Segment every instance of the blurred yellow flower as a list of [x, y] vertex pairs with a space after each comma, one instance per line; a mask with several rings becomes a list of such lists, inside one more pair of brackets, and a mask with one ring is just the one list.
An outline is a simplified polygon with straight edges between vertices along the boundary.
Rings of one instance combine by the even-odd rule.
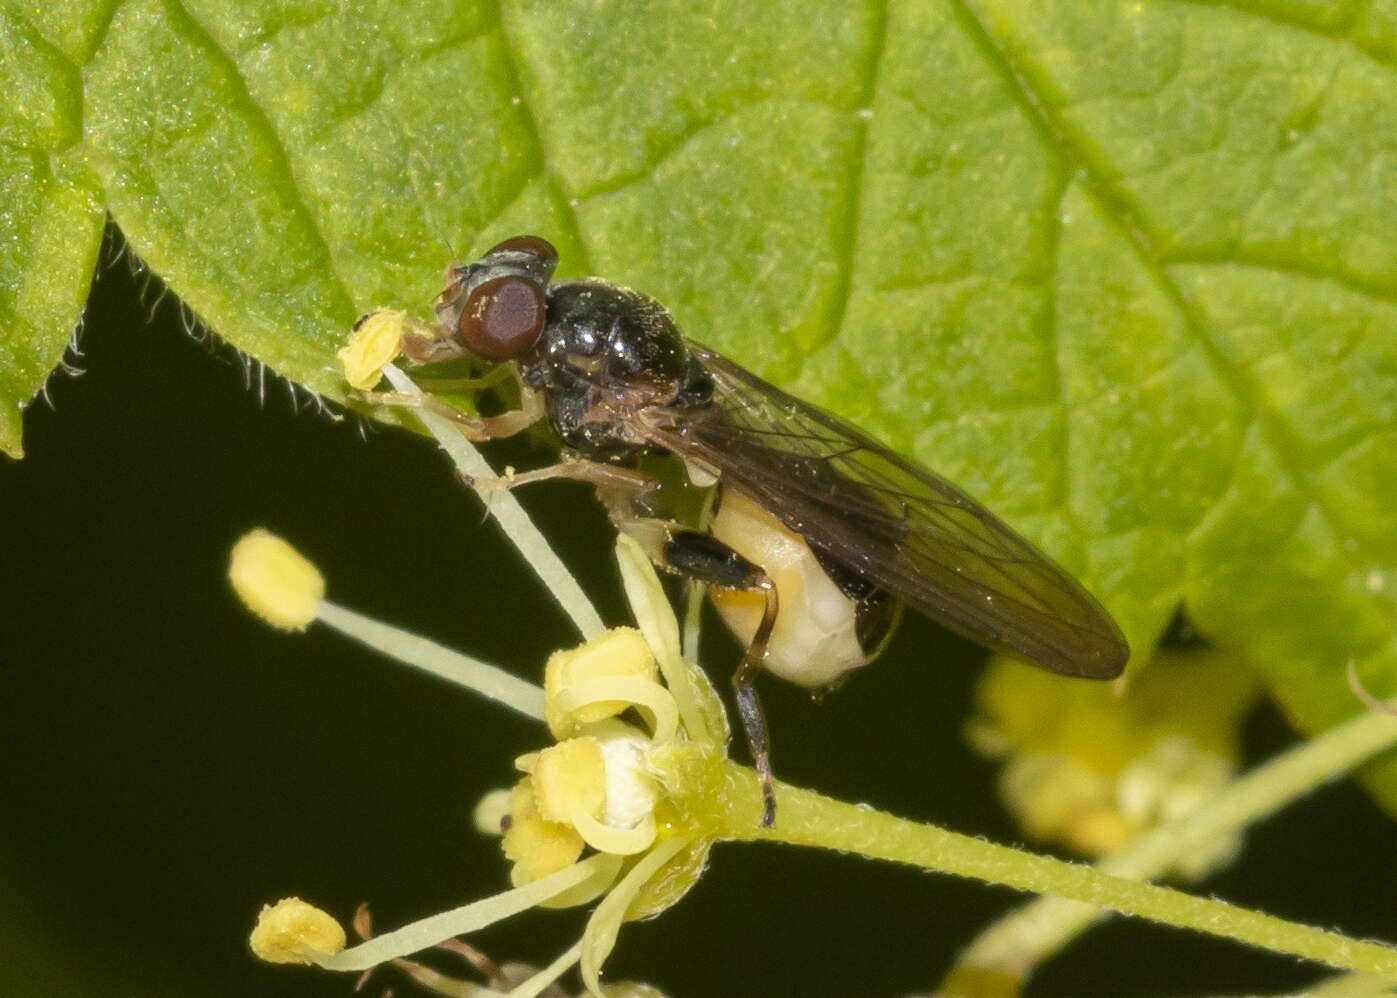
[[[1000, 795], [1032, 839], [1057, 842], [1087, 857], [1119, 849], [1152, 828], [1181, 816], [1219, 791], [1233, 777], [1238, 764], [1241, 719], [1254, 701], [1258, 686], [1250, 671], [1215, 649], [1165, 649], [1134, 675], [1124, 693], [1100, 684], [1068, 684], [1044, 671], [997, 658], [982, 678], [977, 693], [978, 713], [967, 728], [970, 739], [984, 754], [1005, 759], [999, 782]], [[1194, 856], [1182, 873], [1198, 877], [1233, 857], [1240, 842], [1235, 837], [1219, 842], [1214, 850]]]

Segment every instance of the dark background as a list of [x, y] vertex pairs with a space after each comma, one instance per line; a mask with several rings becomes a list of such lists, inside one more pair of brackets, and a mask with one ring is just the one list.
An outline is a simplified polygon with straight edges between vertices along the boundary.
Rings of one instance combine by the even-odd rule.
[[[229, 546], [245, 529], [262, 524], [287, 537], [326, 572], [330, 598], [536, 678], [549, 651], [575, 641], [571, 629], [430, 443], [407, 433], [330, 419], [268, 371], [263, 392], [232, 350], [186, 334], [170, 299], [154, 307], [124, 263], [101, 269], [81, 337], [80, 378], [57, 376], [27, 414], [25, 460], [0, 462], [6, 633], [0, 652], [0, 995], [348, 996], [352, 977], [257, 964], [244, 942], [261, 904], [295, 893], [346, 919], [366, 899], [383, 928], [479, 898], [508, 886], [497, 842], [473, 832], [470, 813], [483, 792], [512, 781], [511, 759], [543, 744], [538, 726], [439, 682], [407, 671], [323, 629], [292, 637], [268, 630], [237, 605], [224, 579]], [[897, 995], [930, 990], [965, 941], [1019, 899], [1010, 891], [844, 856], [763, 845], [719, 845], [695, 891], [658, 920], [624, 929], [607, 976], [647, 980], [672, 995]], [[960, 735], [982, 654], [920, 619], [908, 619], [888, 656], [820, 705], [777, 681], [763, 685], [781, 778], [1007, 843], [1019, 835], [991, 795], [992, 768], [969, 751]], [[1316, 795], [1251, 833], [1242, 863], [1198, 887], [1201, 892], [1364, 937], [1396, 939], [1391, 823], [1347, 782]], [[1030, 990], [1036, 996], [1207, 994], [1295, 989], [1321, 975], [1315, 967], [1183, 933], [1116, 918], [1045, 968]], [[582, 486], [548, 483], [520, 495], [612, 623], [624, 620], [605, 518]], [[578, 912], [531, 912], [472, 940], [494, 956], [545, 964], [577, 938], [585, 916]], [[1290, 737], [1275, 713], [1263, 708], [1248, 722], [1251, 761], [1284, 748]], [[737, 649], [711, 629], [707, 660], [723, 688]], [[495, 464], [545, 464], [547, 450], [520, 443], [494, 447]], [[419, 993], [386, 972], [366, 992]]]

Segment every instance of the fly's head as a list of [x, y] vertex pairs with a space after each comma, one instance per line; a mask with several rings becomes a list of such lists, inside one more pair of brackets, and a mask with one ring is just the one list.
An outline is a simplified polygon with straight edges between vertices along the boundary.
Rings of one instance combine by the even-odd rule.
[[445, 359], [447, 350], [454, 356], [475, 356], [494, 361], [517, 359], [537, 342], [547, 323], [547, 285], [558, 263], [558, 252], [548, 241], [538, 236], [522, 235], [500, 242], [472, 264], [452, 264], [445, 272], [445, 287], [434, 309], [441, 338], [428, 356], [416, 356], [412, 344], [405, 344], [405, 352], [419, 360]]

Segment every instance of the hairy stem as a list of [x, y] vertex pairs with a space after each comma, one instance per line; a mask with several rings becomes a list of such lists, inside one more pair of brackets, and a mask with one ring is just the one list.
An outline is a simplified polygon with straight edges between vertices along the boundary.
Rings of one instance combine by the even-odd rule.
[[761, 796], [754, 772], [728, 761], [719, 770], [709, 767], [689, 770], [688, 777], [700, 779], [706, 786], [685, 802], [698, 810], [692, 816], [704, 833], [727, 840], [764, 840], [843, 851], [1086, 903], [1123, 914], [1137, 916], [1324, 963], [1335, 968], [1375, 974], [1397, 980], [1397, 949], [1302, 925], [1214, 900], [1101, 872], [1091, 867], [1064, 862], [827, 798], [813, 792], [784, 785], [778, 786], [778, 816], [774, 828], [761, 827]]
[[[1158, 829], [1098, 861], [1097, 870], [1117, 876], [1140, 880], [1165, 875], [1182, 859], [1213, 842], [1262, 819], [1323, 784], [1343, 776], [1360, 763], [1397, 743], [1397, 718], [1384, 714], [1366, 712], [1288, 751], [1234, 780], [1210, 801], [1179, 820]], [[1037, 964], [1103, 916], [1101, 909], [1047, 896], [1027, 904], [987, 929], [962, 953], [958, 967], [996, 970], [1022, 978]]]

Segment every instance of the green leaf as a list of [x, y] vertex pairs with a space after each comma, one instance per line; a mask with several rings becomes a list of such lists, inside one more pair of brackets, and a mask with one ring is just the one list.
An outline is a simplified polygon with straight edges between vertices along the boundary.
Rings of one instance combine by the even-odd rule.
[[[21, 406], [35, 394], [61, 358], [82, 312], [100, 245], [103, 222], [100, 182], [87, 170], [81, 145], [83, 100], [79, 61], [89, 56], [99, 11], [90, 5], [66, 19], [60, 5], [50, 5], [45, 23], [30, 22], [7, 8], [0, 10], [0, 78], [5, 81], [6, 99], [0, 111], [0, 272], [0, 450], [17, 457], [22, 453]], [[64, 29], [45, 32], [61, 23]]]
[[[1106, 599], [1139, 652], [1150, 647], [1181, 600], [1205, 635], [1257, 662], [1295, 721], [1311, 731], [1359, 709], [1343, 682], [1349, 658], [1379, 694], [1397, 689], [1392, 578], [1397, 560], [1397, 246], [1397, 4], [1013, 2], [753, 5], [732, 2], [564, 5], [542, 2], [329, 4], [131, 1], [79, 19], [11, 9], [2, 23], [8, 77], [23, 98], [5, 112], [7, 245], [5, 392], [23, 402], [66, 339], [96, 246], [98, 200], [151, 268], [220, 335], [294, 381], [341, 399], [333, 352], [356, 315], [381, 304], [427, 314], [444, 263], [523, 230], [557, 241], [568, 273], [592, 272], [650, 291], [670, 305], [689, 334], [869, 428], [962, 484], [1042, 543]], [[1375, 784], [1397, 805], [1397, 769]]]

